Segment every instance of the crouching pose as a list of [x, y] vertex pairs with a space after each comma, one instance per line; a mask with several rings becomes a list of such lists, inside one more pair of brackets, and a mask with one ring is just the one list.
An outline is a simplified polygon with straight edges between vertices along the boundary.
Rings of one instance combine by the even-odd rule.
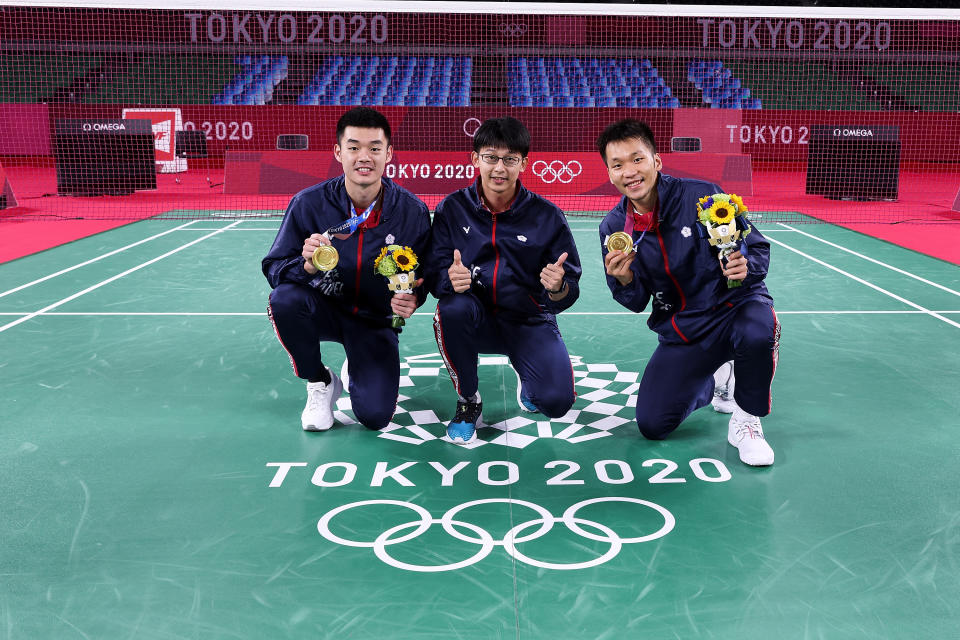
[[436, 340], [458, 395], [456, 414], [447, 426], [447, 435], [455, 444], [471, 442], [481, 421], [482, 404], [478, 388], [478, 354], [484, 353], [506, 354], [518, 376], [517, 397], [520, 410], [558, 417], [565, 415], [575, 401], [574, 376], [567, 350], [554, 315], [570, 307], [579, 297], [580, 259], [564, 214], [557, 206], [524, 188], [518, 177], [527, 168], [530, 136], [524, 124], [510, 117], [486, 120], [475, 133], [472, 160], [480, 175], [475, 183], [446, 197], [436, 208], [432, 235], [431, 264], [434, 295], [439, 299], [434, 319]]
[[[288, 353], [296, 375], [307, 381], [307, 402], [300, 419], [303, 430], [318, 431], [329, 429], [334, 423], [333, 411], [344, 386], [339, 377], [322, 360], [323, 343], [342, 343], [348, 361], [349, 387], [354, 415], [367, 428], [380, 429], [388, 425], [397, 405], [400, 372], [398, 344], [399, 330], [391, 327], [393, 314], [407, 319], [426, 298], [420, 279], [414, 292], [392, 294], [384, 277], [375, 272], [374, 262], [387, 244], [408, 247], [419, 257], [426, 253], [431, 232], [428, 208], [414, 195], [382, 176], [392, 154], [390, 125], [384, 116], [371, 108], [359, 107], [347, 111], [338, 122], [334, 155], [343, 167], [343, 175], [303, 190], [291, 200], [277, 236], [261, 267], [272, 288], [267, 309], [279, 340]], [[313, 264], [313, 253], [321, 247], [337, 250], [328, 252], [323, 271]]]
[[[771, 409], [771, 385], [777, 363], [780, 329], [764, 280], [769, 263], [769, 242], [743, 218], [742, 223], [751, 227], [740, 248], [721, 263], [698, 218], [697, 203], [701, 198], [721, 192], [719, 186], [698, 180], [676, 178], [659, 173], [662, 166], [650, 127], [638, 120], [623, 120], [607, 127], [596, 141], [611, 181], [625, 197], [601, 222], [600, 237], [607, 282], [616, 302], [637, 313], [652, 305], [647, 325], [659, 335], [659, 344], [647, 364], [638, 389], [636, 415], [641, 434], [650, 439], [665, 439], [691, 412], [712, 402], [718, 411], [732, 413], [726, 437], [744, 463], [757, 466], [772, 465], [775, 455], [765, 438], [760, 421]], [[605, 240], [616, 232], [626, 232], [634, 245], [609, 251]], [[727, 287], [727, 280], [739, 281], [741, 286]]]

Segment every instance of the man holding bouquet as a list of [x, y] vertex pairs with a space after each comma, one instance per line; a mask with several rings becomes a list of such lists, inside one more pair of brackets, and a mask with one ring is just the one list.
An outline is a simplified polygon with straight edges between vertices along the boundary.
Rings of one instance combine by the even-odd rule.
[[389, 245], [395, 270], [411, 274], [417, 256], [426, 253], [431, 229], [428, 208], [415, 196], [382, 175], [392, 156], [391, 131], [387, 119], [375, 109], [359, 107], [348, 110], [338, 121], [334, 154], [344, 174], [303, 190], [292, 198], [272, 247], [262, 262], [262, 269], [272, 288], [267, 310], [281, 344], [288, 353], [296, 375], [307, 381], [307, 402], [300, 419], [303, 430], [320, 432], [333, 426], [335, 404], [343, 389], [342, 380], [321, 360], [322, 343], [342, 343], [348, 362], [349, 384], [353, 411], [360, 423], [373, 430], [387, 427], [396, 407], [399, 385], [398, 328], [392, 327], [394, 317], [408, 318], [425, 299], [421, 280], [412, 281], [413, 292], [394, 294], [380, 264]]
[[[771, 409], [771, 385], [777, 363], [780, 328], [764, 281], [769, 261], [769, 243], [745, 217], [732, 215], [735, 210], [746, 210], [737, 196], [726, 196], [717, 185], [697, 180], [676, 178], [659, 173], [663, 165], [648, 124], [628, 118], [607, 126], [596, 143], [612, 182], [624, 197], [600, 224], [600, 237], [607, 282], [615, 300], [637, 314], [652, 303], [648, 326], [659, 335], [659, 343], [645, 369], [637, 394], [636, 415], [640, 432], [649, 439], [665, 439], [691, 412], [712, 402], [717, 411], [732, 413], [728, 428], [728, 442], [738, 449], [741, 461], [752, 466], [772, 465], [775, 456], [764, 436], [760, 421]], [[708, 228], [711, 218], [727, 234], [738, 238], [739, 250], [720, 251]]]
[[559, 418], [567, 413], [575, 401], [574, 378], [569, 355], [554, 316], [571, 306], [579, 296], [580, 260], [565, 215], [557, 206], [526, 189], [518, 179], [527, 166], [531, 137], [525, 126], [513, 117], [486, 119], [475, 133], [471, 158], [479, 176], [475, 183], [446, 197], [435, 209], [430, 264], [434, 294], [439, 300], [433, 322], [437, 343], [458, 395], [456, 414], [447, 426], [447, 436], [455, 443], [470, 443], [481, 421], [482, 404], [478, 388], [478, 354], [495, 353], [507, 355], [517, 374], [517, 400], [521, 410]]

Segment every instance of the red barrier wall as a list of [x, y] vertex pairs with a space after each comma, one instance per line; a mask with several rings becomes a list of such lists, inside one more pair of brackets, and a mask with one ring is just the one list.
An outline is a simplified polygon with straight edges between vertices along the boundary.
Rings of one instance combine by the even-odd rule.
[[[960, 162], [960, 114], [950, 113], [782, 111], [774, 110], [668, 109], [494, 108], [432, 108], [380, 107], [392, 124], [396, 150], [469, 151], [472, 147], [472, 133], [484, 118], [509, 114], [524, 121], [532, 132], [533, 152], [594, 152], [594, 140], [605, 125], [619, 118], [630, 116], [646, 119], [653, 129], [661, 151], [669, 151], [671, 136], [695, 136], [703, 138], [703, 152], [750, 155], [755, 160], [806, 161], [810, 127], [816, 123], [842, 126], [899, 125], [903, 162]], [[275, 149], [278, 134], [308, 134], [311, 151], [333, 149], [336, 119], [349, 107], [180, 105], [185, 127], [205, 130], [211, 155], [221, 157], [226, 150], [262, 151]], [[124, 105], [49, 105], [49, 119], [86, 117], [119, 118]], [[22, 117], [31, 121], [13, 125], [18, 135], [50, 129], [36, 119], [43, 117], [37, 105], [9, 105], [35, 108], [22, 110]], [[39, 142], [39, 133], [30, 133], [31, 139]], [[7, 117], [8, 130], [14, 121]]]
[[[522, 119], [532, 132], [534, 152], [594, 152], [593, 141], [605, 125], [621, 117], [632, 116], [648, 119], [661, 151], [668, 151], [671, 136], [701, 136], [704, 152], [752, 156], [753, 160], [801, 162], [806, 160], [811, 125], [820, 124], [843, 126], [888, 125], [900, 126], [901, 156], [904, 162], [960, 162], [960, 113], [840, 112], [753, 110], [670, 109], [652, 110], [552, 108], [423, 108], [381, 107], [394, 128], [394, 145], [397, 150], [468, 151], [472, 146], [471, 134], [484, 118], [508, 114]], [[206, 131], [210, 155], [220, 157], [228, 150], [262, 151], [275, 149], [277, 135], [302, 132], [310, 137], [310, 150], [331, 150], [336, 121], [347, 107], [181, 105], [185, 128]], [[0, 109], [0, 155], [51, 155], [51, 127], [57, 118], [120, 118], [124, 105], [1, 104]]]
[[0, 155], [51, 155], [50, 134], [51, 130], [47, 104], [5, 104], [0, 104]]
[[17, 206], [18, 204], [13, 188], [3, 168], [2, 164], [0, 164], [0, 209], [11, 208]]
[[[321, 181], [342, 174], [342, 168], [330, 151], [288, 151], [240, 152], [228, 151], [225, 158], [224, 192], [228, 194], [291, 194]], [[532, 152], [529, 157], [529, 164], [521, 178], [531, 190], [551, 197], [573, 195], [617, 195], [599, 155], [594, 153]], [[467, 152], [416, 152], [405, 151], [396, 153], [385, 171], [386, 175], [415, 193], [444, 195], [473, 182], [476, 174]], [[753, 194], [750, 160], [749, 156], [702, 153], [679, 154], [667, 153], [662, 155], [665, 172], [678, 177], [696, 178], [718, 183], [726, 191], [748, 196]]]

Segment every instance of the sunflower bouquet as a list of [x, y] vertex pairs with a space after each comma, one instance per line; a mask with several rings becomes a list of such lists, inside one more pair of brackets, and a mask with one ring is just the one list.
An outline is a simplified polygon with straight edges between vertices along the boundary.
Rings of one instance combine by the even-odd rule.
[[[413, 290], [416, 279], [414, 269], [418, 268], [418, 258], [411, 248], [394, 244], [390, 244], [384, 247], [374, 261], [374, 268], [375, 272], [387, 278], [387, 285], [389, 290], [395, 293], [408, 293]], [[394, 313], [391, 326], [397, 328], [405, 325], [404, 318]]]
[[[748, 210], [740, 197], [735, 194], [718, 193], [701, 198], [697, 204], [698, 219], [706, 227], [709, 243], [718, 248], [721, 264], [731, 254], [737, 250], [740, 240], [750, 233], [751, 227], [745, 223], [738, 225], [737, 218], [745, 218]], [[742, 286], [742, 281], [727, 280], [728, 289]]]

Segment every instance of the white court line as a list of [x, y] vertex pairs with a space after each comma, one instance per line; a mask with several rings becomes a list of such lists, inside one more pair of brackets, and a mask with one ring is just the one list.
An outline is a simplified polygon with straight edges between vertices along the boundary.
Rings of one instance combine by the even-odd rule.
[[811, 238], [823, 243], [851, 254], [873, 263], [914, 279], [952, 294], [960, 296], [960, 292], [949, 288], [893, 266], [860, 253], [792, 227], [783, 223], [779, 223], [789, 230]]
[[141, 269], [182, 250], [220, 233], [241, 222], [237, 221], [228, 226], [201, 237], [132, 268], [105, 280], [34, 312], [29, 313], [21, 318], [0, 327], [0, 332], [4, 331], [75, 299], [98, 288]]
[[825, 267], [837, 272], [905, 304], [930, 315], [950, 325], [960, 328], [960, 323], [954, 321], [911, 301], [904, 298], [865, 280], [796, 249], [772, 238], [768, 238], [769, 241]]
[[117, 249], [51, 274], [12, 289], [0, 293], [0, 298], [45, 281], [98, 261], [168, 234], [182, 229], [198, 221], [191, 221], [184, 224]]
[[[244, 228], [231, 229], [230, 232], [243, 232], [247, 231], [270, 232], [277, 232], [279, 229], [279, 224], [278, 227], [266, 228], [256, 228], [252, 227]], [[587, 231], [596, 232], [599, 228], [599, 224], [594, 226], [570, 226], [570, 231]], [[764, 229], [763, 233], [775, 232], [776, 233], [787, 233], [793, 230], [789, 229]], [[210, 230], [213, 228], [201, 227], [194, 227], [189, 229], [181, 229], [185, 231], [201, 231]]]
[[[589, 227], [577, 227], [571, 226], [570, 229], [573, 232], [598, 232], [599, 226]], [[772, 232], [773, 233], [784, 234], [792, 232], [792, 230], [784, 229], [761, 229], [761, 232], [765, 235]], [[598, 243], [599, 241], [599, 235], [598, 237]]]
[[[5, 316], [16, 317], [28, 315], [50, 317], [254, 317], [267, 318], [266, 310], [259, 312], [39, 312], [0, 312], [0, 317]], [[794, 315], [927, 315], [931, 313], [944, 314], [960, 314], [960, 309], [952, 310], [921, 311], [917, 310], [805, 310], [787, 311], [777, 310], [777, 316]], [[628, 316], [647, 317], [649, 312], [634, 313], [629, 311], [601, 312], [568, 312], [561, 314], [565, 316]], [[413, 318], [433, 318], [434, 312], [415, 312]]]
[[[236, 317], [260, 317], [267, 318], [267, 313], [265, 308], [263, 312], [46, 312], [38, 314], [47, 317], [84, 317], [88, 316], [97, 317], [158, 317]], [[34, 312], [0, 312], [0, 316], [17, 316], [28, 315]], [[433, 315], [424, 313], [414, 315]]]

